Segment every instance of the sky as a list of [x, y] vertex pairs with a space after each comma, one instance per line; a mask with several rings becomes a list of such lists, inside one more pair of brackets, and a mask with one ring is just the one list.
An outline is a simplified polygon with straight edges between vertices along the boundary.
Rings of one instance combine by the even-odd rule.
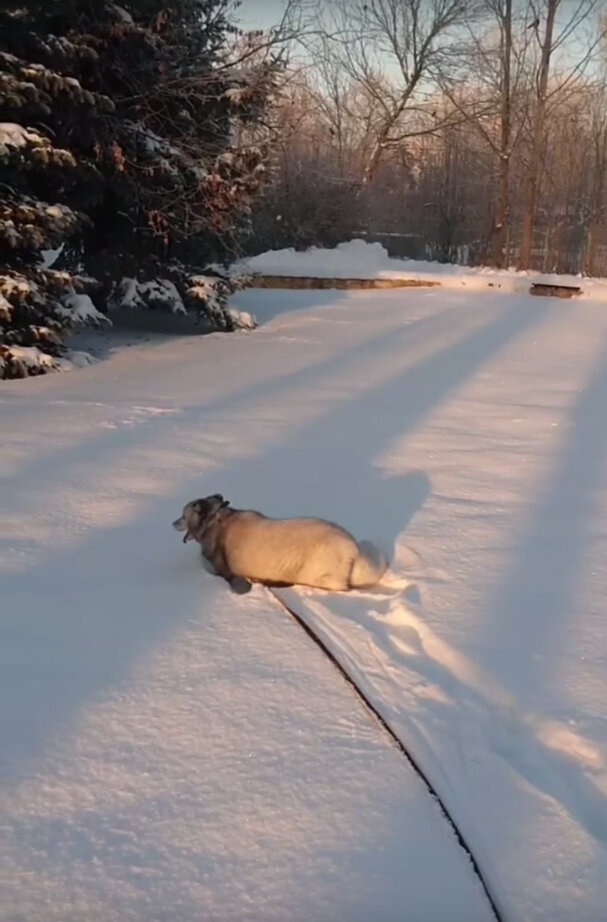
[[277, 23], [281, 18], [286, 6], [286, 0], [242, 0], [241, 5], [236, 14], [239, 21], [245, 28], [258, 29], [264, 29]]
[[[240, 26], [247, 29], [266, 29], [278, 23], [281, 19], [287, 5], [288, 0], [241, 0], [240, 5], [236, 12], [236, 18]], [[571, 60], [577, 61], [584, 55], [588, 42], [594, 39], [591, 23], [585, 23], [568, 41], [561, 50], [558, 58], [565, 67]], [[557, 18], [557, 34], [575, 13], [580, 4], [580, 0], [562, 0]], [[522, 8], [515, 4], [515, 8]], [[391, 69], [388, 63], [388, 71]]]

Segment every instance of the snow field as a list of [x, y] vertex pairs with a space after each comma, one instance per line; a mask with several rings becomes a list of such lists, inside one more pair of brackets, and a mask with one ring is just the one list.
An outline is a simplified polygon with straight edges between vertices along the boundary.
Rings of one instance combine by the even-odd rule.
[[365, 714], [330, 666], [261, 590], [238, 598], [200, 568], [194, 547], [183, 548], [169, 526], [185, 500], [219, 490], [237, 506], [253, 505], [270, 515], [323, 514], [392, 553], [394, 574], [409, 581], [401, 592], [340, 596], [289, 589], [284, 599], [311, 624], [423, 766], [464, 832], [508, 922], [599, 922], [607, 902], [607, 633], [604, 627], [607, 530], [607, 425], [607, 317], [599, 303], [437, 289], [379, 292], [244, 291], [233, 302], [264, 324], [253, 334], [211, 335], [131, 347], [73, 375], [6, 383], [0, 395], [3, 434], [2, 598], [7, 601], [0, 669], [8, 846], [13, 914], [75, 919], [169, 918], [176, 905], [186, 921], [195, 905], [214, 919], [303, 918], [368, 919], [391, 922], [415, 904], [421, 921], [482, 919], [489, 910], [468, 862], [423, 787]]

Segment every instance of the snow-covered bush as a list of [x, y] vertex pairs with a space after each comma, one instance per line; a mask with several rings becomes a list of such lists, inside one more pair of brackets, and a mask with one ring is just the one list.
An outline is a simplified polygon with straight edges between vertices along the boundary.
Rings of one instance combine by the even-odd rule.
[[114, 286], [109, 301], [112, 310], [128, 310], [134, 308], [144, 308], [178, 314], [191, 314], [198, 320], [207, 322], [218, 330], [251, 329], [256, 326], [255, 320], [249, 315], [228, 307], [229, 296], [244, 285], [246, 279], [230, 277], [216, 266], [210, 267], [202, 274], [190, 274], [181, 266], [170, 266], [171, 278], [158, 277], [143, 281], [127, 276]]
[[89, 325], [102, 327], [110, 325], [109, 319], [94, 306], [89, 293], [96, 287], [94, 280], [65, 272], [28, 267], [22, 271], [11, 269], [0, 274], [0, 379], [23, 377], [66, 368], [63, 339], [66, 334], [79, 327]]
[[228, 300], [231, 294], [243, 287], [247, 281], [245, 277], [232, 277], [215, 266], [208, 268], [205, 273], [191, 276], [188, 280], [188, 286], [185, 293], [188, 304], [200, 314], [211, 318], [218, 327], [230, 330], [239, 329], [252, 329], [257, 325], [255, 320], [250, 315], [228, 307]]
[[185, 314], [186, 310], [183, 300], [178, 290], [173, 282], [167, 279], [157, 278], [146, 281], [139, 281], [135, 278], [125, 277], [115, 286], [110, 298], [109, 304], [112, 310], [126, 310], [136, 308], [145, 308], [153, 310], [160, 310], [176, 314]]

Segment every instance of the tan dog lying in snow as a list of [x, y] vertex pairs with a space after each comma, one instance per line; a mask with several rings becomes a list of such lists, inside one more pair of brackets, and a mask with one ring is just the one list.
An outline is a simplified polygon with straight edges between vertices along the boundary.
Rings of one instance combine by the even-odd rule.
[[183, 541], [195, 540], [201, 545], [203, 557], [212, 565], [216, 573], [227, 581], [236, 592], [247, 592], [253, 582], [274, 586], [303, 585], [333, 591], [370, 588], [380, 581], [389, 565], [383, 555], [367, 542], [358, 543], [346, 530], [331, 522], [316, 518], [271, 519], [253, 510], [232, 509], [219, 493], [186, 503], [181, 516], [172, 525], [177, 531], [185, 532]]

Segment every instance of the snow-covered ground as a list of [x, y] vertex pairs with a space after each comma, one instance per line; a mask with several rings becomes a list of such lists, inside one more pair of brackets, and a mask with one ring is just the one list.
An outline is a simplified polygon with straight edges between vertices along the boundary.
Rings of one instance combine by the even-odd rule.
[[508, 269], [500, 270], [489, 267], [472, 267], [419, 260], [390, 258], [385, 248], [380, 243], [369, 243], [360, 239], [354, 239], [330, 249], [312, 247], [305, 251], [296, 251], [292, 248], [259, 254], [234, 265], [233, 271], [237, 274], [323, 278], [343, 278], [362, 279], [385, 278], [435, 281], [445, 288], [473, 291], [492, 289], [507, 293], [529, 293], [530, 283], [556, 284], [580, 287], [582, 297], [607, 300], [607, 279], [584, 277]]
[[115, 351], [108, 360], [78, 372], [3, 384], [1, 391], [2, 469], [0, 692], [4, 841], [1, 919], [54, 920], [318, 919], [443, 922], [490, 919], [490, 910], [465, 854], [422, 784], [323, 656], [263, 589], [238, 597], [201, 569], [194, 546], [183, 547], [169, 525], [185, 500], [214, 491], [273, 515], [321, 514], [384, 546], [410, 583], [400, 594], [342, 596], [284, 589], [283, 599], [309, 621], [419, 761], [464, 833], [507, 922], [600, 922], [607, 904], [607, 463], [607, 316], [600, 302], [432, 289], [379, 292], [245, 291], [234, 302], [263, 323], [255, 333], [178, 338]]

